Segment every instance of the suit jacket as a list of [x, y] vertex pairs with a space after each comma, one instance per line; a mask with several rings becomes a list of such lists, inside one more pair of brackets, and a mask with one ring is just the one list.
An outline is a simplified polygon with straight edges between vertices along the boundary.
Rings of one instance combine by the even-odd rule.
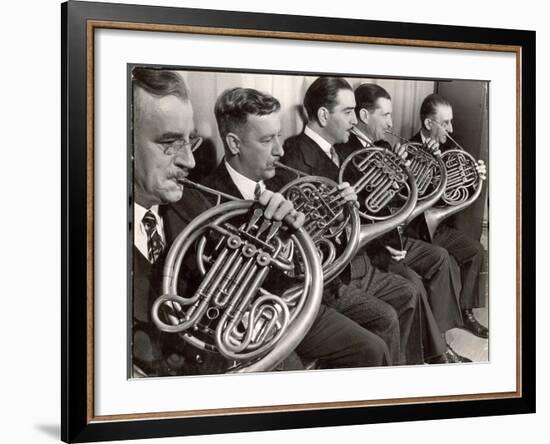
[[134, 320], [137, 322], [150, 323], [150, 309], [153, 303], [161, 289], [161, 274], [167, 252], [177, 236], [193, 218], [207, 209], [211, 206], [200, 192], [186, 189], [182, 200], [174, 204], [159, 206], [159, 214], [163, 221], [166, 246], [162, 254], [154, 265], [150, 263], [134, 245], [133, 250], [133, 256], [134, 272], [133, 276], [134, 296], [133, 304], [134, 312]]
[[[283, 146], [285, 153], [280, 162], [299, 170], [309, 175], [323, 176], [338, 182], [338, 175], [339, 169], [332, 161], [322, 150], [316, 142], [302, 132], [298, 135], [290, 137], [285, 141]], [[288, 182], [295, 179], [297, 177], [289, 172], [279, 168], [274, 179], [268, 181], [270, 186], [274, 189], [279, 189]], [[341, 164], [345, 157], [343, 154], [336, 150]]]
[[[241, 193], [232, 179], [225, 165], [225, 157], [215, 170], [201, 182], [204, 185], [214, 189], [239, 198], [244, 199], [244, 197]], [[216, 204], [218, 199], [215, 195], [208, 194], [207, 197], [212, 204]], [[228, 200], [222, 197], [221, 202], [223, 203]]]
[[[151, 306], [161, 293], [162, 281], [162, 271], [167, 253], [176, 237], [187, 225], [193, 218], [207, 209], [211, 206], [201, 193], [187, 188], [181, 201], [173, 204], [159, 206], [159, 214], [163, 221], [166, 243], [166, 248], [155, 264], [151, 264], [134, 245], [133, 247], [132, 302], [133, 334], [133, 361], [147, 373], [153, 375], [159, 375], [171, 374], [169, 368], [166, 364], [166, 358], [174, 353], [182, 355], [189, 354], [189, 350], [184, 350], [184, 341], [174, 334], [163, 333], [156, 328], [151, 319]], [[192, 280], [186, 276], [196, 275], [191, 265], [183, 270], [180, 288], [185, 292], [185, 286], [194, 284]], [[197, 373], [188, 365], [187, 373]]]

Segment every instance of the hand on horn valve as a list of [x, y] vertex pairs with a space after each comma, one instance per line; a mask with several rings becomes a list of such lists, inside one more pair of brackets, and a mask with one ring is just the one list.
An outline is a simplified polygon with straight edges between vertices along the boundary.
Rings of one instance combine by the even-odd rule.
[[279, 193], [274, 193], [266, 189], [260, 196], [258, 200], [261, 205], [265, 206], [264, 215], [267, 219], [272, 219], [278, 221], [284, 220], [295, 229], [301, 228], [305, 222], [305, 218], [304, 214], [296, 210], [293, 205], [289, 200], [285, 199], [283, 195]]
[[425, 140], [424, 145], [425, 149], [432, 154], [437, 157], [441, 156], [441, 152], [439, 143], [433, 139], [429, 137]]
[[404, 160], [407, 160], [408, 154], [408, 153], [406, 150], [406, 145], [398, 143], [393, 147], [393, 150], [395, 153], [396, 154]]
[[358, 209], [359, 207], [358, 197], [354, 188], [347, 182], [343, 182], [338, 185], [338, 189], [340, 190], [339, 195], [341, 198], [347, 202], [353, 202], [354, 206], [355, 205]]

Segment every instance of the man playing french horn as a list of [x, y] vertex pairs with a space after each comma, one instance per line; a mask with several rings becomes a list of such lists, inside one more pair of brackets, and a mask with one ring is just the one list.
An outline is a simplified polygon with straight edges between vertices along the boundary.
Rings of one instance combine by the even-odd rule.
[[[424, 307], [423, 324], [424, 342], [428, 351], [428, 356], [439, 355], [443, 353], [449, 362], [466, 362], [470, 360], [459, 355], [442, 339], [442, 335], [448, 330], [462, 325], [458, 296], [460, 289], [460, 283], [453, 279], [452, 265], [448, 252], [443, 248], [402, 234], [402, 227], [368, 244], [367, 250], [374, 263], [381, 268], [400, 275], [413, 282], [419, 290]], [[368, 146], [376, 146], [392, 149], [390, 143], [386, 139], [392, 128], [392, 103], [390, 94], [378, 84], [366, 83], [356, 88], [355, 92], [357, 124], [348, 142], [337, 148], [348, 154]], [[427, 150], [435, 155], [440, 154], [438, 141], [427, 137], [423, 144]], [[406, 158], [405, 146], [398, 143], [393, 149], [401, 154]]]
[[[325, 292], [330, 300], [329, 304], [383, 338], [389, 346], [393, 364], [423, 363], [421, 337], [419, 319], [414, 315], [418, 302], [418, 291], [412, 283], [400, 276], [384, 272], [372, 266], [366, 254], [360, 253], [353, 261], [351, 265], [332, 286], [329, 285]], [[334, 148], [334, 144], [347, 142], [356, 121], [354, 93], [348, 82], [342, 78], [320, 77], [312, 83], [305, 94], [304, 106], [307, 113], [308, 121], [302, 133], [285, 141], [282, 163], [309, 175], [326, 177], [337, 182], [339, 167], [345, 156]], [[279, 169], [273, 182], [280, 187], [295, 178], [285, 170]]]
[[[280, 103], [274, 96], [253, 89], [236, 87], [225, 91], [218, 97], [214, 110], [219, 131], [224, 145], [225, 155], [217, 169], [204, 180], [203, 184], [232, 195], [245, 198], [254, 198], [255, 192], [264, 190], [272, 185], [270, 181], [275, 175], [278, 161], [284, 154], [281, 142], [281, 128]], [[358, 346], [355, 339], [346, 337], [350, 334], [341, 329], [342, 322], [350, 322], [347, 318], [323, 304], [321, 308], [321, 315], [301, 344], [295, 350], [298, 357], [307, 364], [319, 358], [319, 365], [325, 368], [348, 365], [335, 356], [353, 354], [353, 349]], [[387, 348], [378, 336], [367, 330], [361, 330], [362, 348], [372, 349], [368, 354], [371, 358], [367, 365], [380, 365], [379, 350]], [[339, 189], [340, 198], [345, 201], [356, 203], [357, 197], [349, 184], [340, 184]], [[318, 349], [322, 342], [323, 350]], [[217, 197], [212, 196], [213, 203]], [[369, 328], [361, 322], [362, 327]]]
[[[485, 306], [485, 302], [479, 290], [479, 278], [484, 256], [484, 248], [480, 243], [453, 227], [448, 223], [439, 224], [434, 233], [430, 233], [426, 223], [426, 217], [422, 215], [411, 223], [408, 231], [410, 235], [433, 243], [446, 249], [456, 260], [460, 268], [462, 287], [460, 294], [460, 305], [462, 310], [463, 328], [481, 338], [488, 338], [488, 329], [477, 321], [471, 309]], [[463, 149], [454, 140], [451, 135], [453, 131], [453, 110], [450, 102], [438, 94], [430, 94], [423, 100], [420, 110], [421, 129], [412, 137], [411, 142], [424, 143], [430, 139], [438, 142], [443, 153], [455, 148]], [[475, 167], [481, 181], [486, 179], [486, 166], [480, 159]]]
[[[177, 335], [161, 332], [152, 322], [150, 309], [161, 293], [162, 266], [172, 241], [193, 219], [211, 206], [201, 193], [184, 187], [185, 178], [195, 165], [193, 152], [201, 143], [194, 130], [193, 111], [188, 89], [180, 76], [169, 71], [135, 67], [132, 74], [133, 96], [133, 155], [134, 163], [133, 200], [134, 222], [132, 328], [132, 360], [134, 376], [155, 376], [214, 373], [207, 354], [194, 350]], [[384, 365], [387, 361], [387, 350], [381, 339], [372, 347], [364, 347], [371, 335], [352, 321], [325, 307], [316, 317], [316, 325], [327, 323], [338, 333], [338, 348], [327, 352], [324, 335], [309, 335], [312, 358], [329, 358], [335, 367], [360, 367], [370, 365]], [[280, 194], [265, 190], [258, 195], [258, 203], [266, 208], [260, 213], [267, 220], [284, 221], [294, 228], [302, 227], [304, 215], [294, 210], [293, 205]]]

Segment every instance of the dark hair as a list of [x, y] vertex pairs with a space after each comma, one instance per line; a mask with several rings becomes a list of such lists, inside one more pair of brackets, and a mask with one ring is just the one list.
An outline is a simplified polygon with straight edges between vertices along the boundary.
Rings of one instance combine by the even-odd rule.
[[356, 112], [357, 117], [359, 117], [359, 113], [361, 109], [367, 109], [370, 113], [376, 109], [377, 99], [383, 98], [391, 100], [391, 96], [385, 89], [378, 85], [370, 83], [366, 83], [361, 85], [355, 90]]
[[140, 87], [150, 94], [159, 97], [171, 95], [177, 96], [183, 100], [189, 100], [189, 91], [182, 77], [174, 72], [160, 69], [148, 68], [139, 68], [137, 67], [132, 70], [132, 79], [134, 87]]
[[253, 115], [262, 116], [271, 114], [280, 110], [281, 106], [279, 101], [275, 97], [250, 88], [235, 87], [224, 91], [218, 98], [215, 104], [214, 111], [220, 135], [225, 144], [225, 137], [228, 133], [238, 131], [240, 127], [246, 124], [249, 115]]
[[312, 83], [306, 92], [304, 99], [304, 106], [309, 120], [312, 121], [317, 119], [317, 112], [321, 107], [325, 107], [330, 111], [332, 111], [336, 104], [336, 99], [337, 95], [340, 90], [349, 90], [353, 92], [351, 85], [344, 78], [328, 77], [319, 77]]
[[439, 94], [434, 93], [427, 96], [423, 101], [420, 108], [420, 114], [421, 124], [425, 129], [425, 125], [424, 123], [425, 119], [435, 114], [437, 106], [443, 105], [451, 107], [451, 105], [449, 101]]

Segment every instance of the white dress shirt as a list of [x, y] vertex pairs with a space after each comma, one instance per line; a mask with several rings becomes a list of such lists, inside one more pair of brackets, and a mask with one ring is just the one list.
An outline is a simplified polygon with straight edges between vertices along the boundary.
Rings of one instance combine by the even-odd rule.
[[235, 184], [242, 195], [246, 200], [254, 200], [255, 194], [256, 184], [260, 184], [260, 189], [263, 194], [266, 188], [263, 181], [256, 182], [252, 180], [238, 172], [227, 162], [225, 162], [225, 166], [230, 176]]
[[142, 221], [147, 211], [151, 211], [157, 221], [157, 231], [165, 245], [166, 245], [162, 218], [158, 214], [159, 205], [152, 206], [149, 210], [136, 203], [134, 205], [134, 244], [144, 257], [149, 261], [148, 252], [148, 244], [147, 233]]
[[423, 145], [424, 144], [426, 143], [426, 139], [427, 139], [424, 135], [422, 131], [423, 130], [420, 130], [420, 134]]

